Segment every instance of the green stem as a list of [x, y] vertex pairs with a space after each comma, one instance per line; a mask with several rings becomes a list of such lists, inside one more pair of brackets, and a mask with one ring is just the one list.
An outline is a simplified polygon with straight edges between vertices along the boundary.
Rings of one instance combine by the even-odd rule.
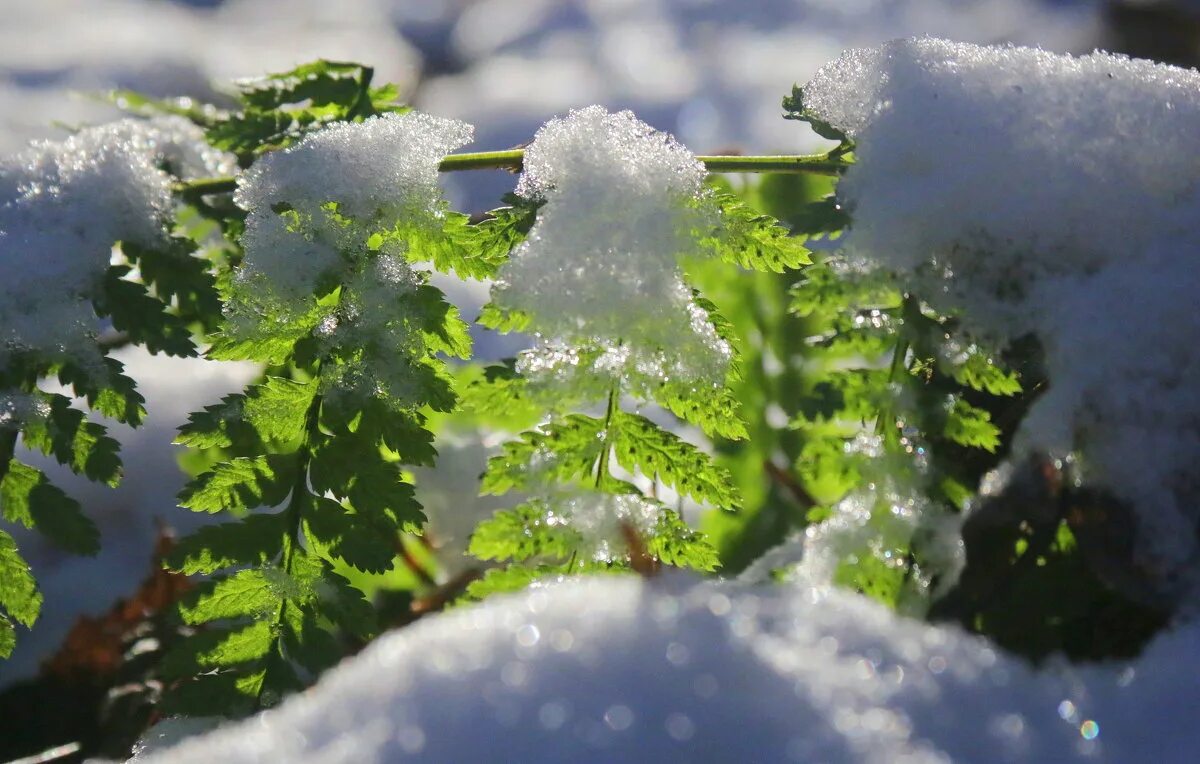
[[610, 435], [613, 420], [619, 400], [619, 384], [614, 384], [609, 394], [603, 431], [601, 452], [597, 464], [595, 487], [601, 490], [604, 479], [608, 472], [610, 454], [613, 444]]
[[[311, 444], [319, 430], [319, 415], [322, 399], [320, 395], [316, 395], [306, 415], [305, 438], [297, 452], [297, 472], [286, 511], [288, 527], [283, 539], [281, 566], [284, 573], [292, 576], [295, 553], [301, 542], [300, 537], [302, 529], [303, 510], [310, 498], [308, 482], [308, 472], [312, 454]], [[268, 679], [272, 658], [279, 650], [285, 623], [285, 617], [289, 602], [284, 598], [275, 615], [275, 629], [267, 660], [267, 667], [255, 699], [254, 711], [262, 710], [264, 689], [269, 685]]]
[[[697, 157], [711, 173], [801, 173], [836, 176], [842, 173], [848, 165], [844, 162], [825, 154], [816, 155], [704, 156]], [[520, 171], [523, 165], [524, 149], [511, 150], [454, 154], [444, 157], [439, 166], [440, 172], [450, 172], [489, 169]], [[236, 177], [215, 177], [195, 180], [177, 184], [174, 190], [186, 197], [199, 197], [210, 194], [229, 193], [236, 189]]]
[[[874, 426], [874, 431], [877, 435], [881, 435], [888, 448], [898, 446], [894, 406], [889, 402], [880, 410]], [[890, 365], [888, 380], [890, 385], [896, 382], [901, 374], [907, 370], [905, 361], [910, 345], [910, 341], [904, 334], [901, 327]], [[910, 298], [906, 296], [903, 303], [902, 316], [906, 313], [910, 305]]]

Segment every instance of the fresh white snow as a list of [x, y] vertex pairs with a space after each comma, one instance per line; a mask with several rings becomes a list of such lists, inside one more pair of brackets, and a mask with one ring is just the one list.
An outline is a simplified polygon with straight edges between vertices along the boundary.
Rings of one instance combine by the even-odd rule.
[[706, 172], [702, 164], [670, 136], [654, 130], [629, 112], [611, 113], [596, 105], [545, 123], [527, 149], [518, 195], [544, 201], [531, 232], [499, 272], [491, 296], [500, 307], [527, 313], [539, 343], [518, 357], [518, 368], [536, 384], [546, 384], [561, 394], [573, 388], [601, 398], [619, 381], [627, 393], [643, 396], [667, 379], [702, 385], [722, 384], [732, 352], [695, 301], [681, 273], [680, 259], [696, 252], [695, 234], [706, 222], [698, 205]]
[[[269, 334], [278, 322], [299, 320], [316, 310], [314, 294], [320, 279], [333, 276], [346, 287], [337, 306], [321, 317], [315, 334], [330, 345], [376, 346], [391, 349], [391, 353], [370, 353], [362, 363], [338, 368], [344, 373], [336, 380], [324, 373], [323, 380], [336, 388], [378, 394], [419, 405], [410, 380], [411, 351], [419, 348], [422, 333], [396, 314], [404, 307], [403, 295], [413, 293], [420, 281], [406, 260], [409, 235], [439, 236], [445, 206], [438, 183], [438, 166], [444, 155], [470, 141], [472, 130], [468, 124], [415, 112], [371, 117], [359, 123], [338, 123], [310, 134], [294, 146], [265, 155], [239, 177], [234, 200], [248, 212], [242, 243], [246, 256], [235, 277], [237, 289], [227, 308], [233, 330], [253, 337], [264, 325]], [[403, 230], [376, 248], [369, 243], [372, 234]]]
[[855, 594], [793, 586], [759, 587], [704, 583], [678, 573], [649, 581], [633, 577], [570, 580], [439, 615], [383, 637], [281, 707], [143, 759], [164, 764], [222, 761], [228, 764], [274, 761], [322, 764], [412, 761], [716, 761], [825, 762], [1190, 761], [1191, 716], [1200, 698], [1195, 681], [1200, 631], [1193, 627], [1162, 635], [1134, 667], [1053, 668], [1039, 672], [959, 631], [905, 619]]
[[1154, 588], [1176, 589], [1197, 554], [1196, 528], [1200, 520], [1194, 468], [1200, 461], [1200, 364], [1195, 353], [1200, 327], [1195, 307], [1200, 277], [1195, 261], [1200, 235], [1200, 72], [1100, 53], [1075, 58], [1027, 48], [981, 47], [924, 37], [850, 52], [823, 68], [805, 88], [807, 104], [817, 115], [852, 134], [858, 158], [839, 185], [838, 196], [851, 210], [853, 225], [844, 247], [869, 265], [891, 270], [934, 308], [959, 314], [967, 331], [1001, 345], [1032, 332], [1044, 347], [1050, 389], [1035, 405], [1016, 436], [1019, 449], [1081, 454], [1083, 478], [1133, 505], [1138, 517], [1136, 564]]

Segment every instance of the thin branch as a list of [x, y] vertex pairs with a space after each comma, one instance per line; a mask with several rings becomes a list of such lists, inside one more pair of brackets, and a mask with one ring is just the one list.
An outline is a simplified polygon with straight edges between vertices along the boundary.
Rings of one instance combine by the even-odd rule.
[[[713, 173], [801, 173], [836, 176], [842, 173], [848, 165], [828, 154], [817, 155], [701, 156], [696, 157]], [[439, 165], [440, 172], [450, 172], [489, 169], [520, 171], [523, 165], [524, 149], [455, 154], [446, 156]], [[236, 191], [236, 177], [216, 177], [195, 180], [177, 184], [174, 189], [186, 198]]]

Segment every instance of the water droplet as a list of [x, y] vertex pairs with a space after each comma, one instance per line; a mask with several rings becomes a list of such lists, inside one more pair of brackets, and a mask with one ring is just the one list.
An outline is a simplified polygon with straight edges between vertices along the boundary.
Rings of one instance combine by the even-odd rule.
[[566, 722], [570, 714], [567, 706], [564, 702], [558, 701], [552, 701], [542, 705], [538, 712], [538, 719], [541, 726], [548, 730], [557, 730]]
[[631, 709], [627, 706], [619, 704], [610, 707], [604, 714], [604, 722], [611, 729], [619, 732], [628, 729], [633, 723], [634, 719], [634, 715]]
[[666, 658], [674, 667], [684, 667], [690, 660], [690, 650], [683, 644], [676, 642], [671, 642], [666, 649]]
[[731, 610], [731, 601], [725, 594], [714, 594], [709, 598], [708, 607], [712, 614], [718, 616], [723, 616], [728, 614]]
[[719, 684], [716, 678], [710, 674], [703, 674], [696, 677], [693, 683], [693, 688], [697, 696], [706, 699], [711, 699], [716, 695], [719, 689]]
[[531, 624], [526, 624], [517, 631], [516, 639], [517, 643], [523, 647], [532, 647], [537, 644], [540, 638], [540, 632], [538, 628]]
[[672, 713], [667, 718], [664, 725], [668, 735], [674, 740], [682, 742], [689, 740], [694, 736], [696, 729], [694, 722], [686, 715], [681, 713]]
[[412, 725], [403, 727], [396, 732], [396, 739], [401, 748], [407, 753], [412, 754], [419, 753], [425, 747], [426, 737], [421, 727]]

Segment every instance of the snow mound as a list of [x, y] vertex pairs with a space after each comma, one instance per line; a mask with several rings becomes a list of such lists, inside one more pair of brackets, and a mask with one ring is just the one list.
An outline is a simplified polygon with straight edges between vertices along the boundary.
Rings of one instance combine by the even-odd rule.
[[1200, 282], [1195, 262], [1200, 236], [1200, 72], [1100, 53], [1074, 58], [1018, 47], [981, 47], [925, 37], [849, 52], [822, 69], [804, 89], [806, 106], [856, 139], [857, 161], [840, 183], [838, 194], [852, 210], [854, 224], [845, 248], [868, 263], [899, 273], [936, 309], [961, 314], [966, 330], [1000, 345], [1032, 332], [1044, 348], [1050, 387], [1022, 425], [1017, 442], [1025, 450], [1082, 454], [1085, 479], [1133, 505], [1138, 515], [1137, 566], [1155, 588], [1169, 588], [1197, 552], [1195, 529], [1200, 520], [1195, 466], [1200, 460], [1200, 365], [1195, 352], [1200, 326], [1194, 305]]
[[[731, 349], [716, 333], [705, 311], [695, 303], [680, 271], [679, 258], [695, 252], [694, 234], [706, 219], [697, 207], [706, 173], [704, 166], [670, 136], [652, 129], [629, 112], [610, 113], [594, 105], [551, 121], [540, 129], [525, 154], [524, 171], [517, 190], [523, 196], [544, 201], [532, 230], [501, 269], [492, 293], [498, 306], [530, 314], [533, 329], [543, 341], [519, 360], [522, 371], [560, 384], [568, 382], [586, 386], [597, 378], [604, 393], [619, 379], [647, 387], [669, 379], [712, 384], [723, 383]], [[579, 347], [608, 348], [594, 354], [580, 353]]]
[[1195, 629], [1164, 635], [1135, 668], [1097, 668], [1077, 677], [1035, 672], [962, 632], [903, 619], [857, 595], [797, 587], [754, 588], [696, 583], [681, 574], [648, 581], [629, 577], [574, 580], [540, 587], [426, 620], [381, 639], [324, 677], [317, 687], [253, 719], [183, 743], [146, 761], [167, 763], [276, 761], [303, 762], [482, 761], [947, 761], [1187, 760], [1190, 725], [1182, 722], [1200, 696], [1191, 676], [1200, 639]]

